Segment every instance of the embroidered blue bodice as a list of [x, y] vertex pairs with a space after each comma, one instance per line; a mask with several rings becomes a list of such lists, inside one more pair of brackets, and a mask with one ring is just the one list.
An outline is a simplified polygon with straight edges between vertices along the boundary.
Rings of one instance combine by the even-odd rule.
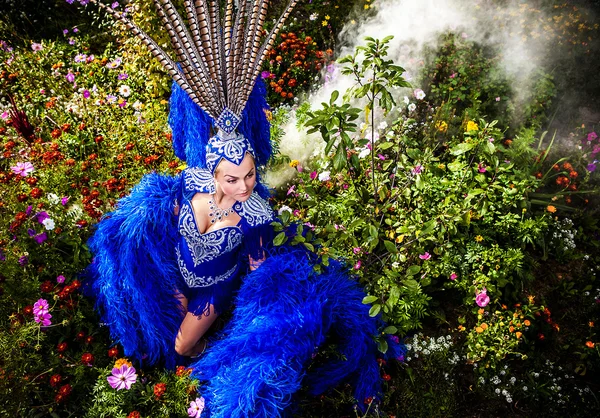
[[182, 174], [183, 200], [180, 204], [178, 227], [181, 237], [180, 241], [176, 248], [177, 259], [180, 271], [188, 287], [193, 288], [209, 287], [234, 277], [240, 268], [240, 253], [244, 236], [252, 228], [271, 223], [273, 219], [273, 213], [268, 203], [256, 193], [252, 193], [248, 200], [234, 203], [233, 209], [240, 217], [240, 222], [235, 226], [228, 226], [201, 234], [195, 219], [191, 200], [196, 193], [215, 193], [215, 187], [213, 177], [209, 170], [200, 168], [187, 168]]

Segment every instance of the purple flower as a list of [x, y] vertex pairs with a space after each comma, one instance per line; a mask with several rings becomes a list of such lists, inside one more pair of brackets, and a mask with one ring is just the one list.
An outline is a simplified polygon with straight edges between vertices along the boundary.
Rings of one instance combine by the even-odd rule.
[[591, 142], [598, 138], [598, 134], [597, 136], [596, 132], [590, 132], [589, 134], [588, 132], [587, 138], [588, 142]]
[[6, 257], [3, 251], [1, 249], [0, 252], [0, 261], [5, 261], [6, 259]]
[[46, 299], [40, 299], [34, 303], [33, 308], [33, 314], [37, 316], [45, 314], [49, 312], [49, 305]]
[[35, 216], [40, 224], [43, 224], [44, 220], [50, 218], [50, 217], [47, 212], [43, 211], [39, 212], [35, 215]]
[[31, 47], [33, 51], [38, 52], [36, 51], [41, 51], [43, 48], [42, 44], [38, 43], [32, 43]]
[[63, 35], [64, 35], [68, 34], [69, 30], [68, 29], [64, 29], [63, 31]]
[[118, 80], [126, 80], [128, 78], [128, 74], [126, 73], [120, 73], [118, 76]]
[[52, 317], [52, 315], [48, 313], [43, 313], [45, 314], [38, 315], [34, 317], [35, 322], [40, 323], [41, 323], [42, 326], [46, 327], [50, 325], [51, 325], [50, 317], [51, 319]]
[[112, 388], [117, 390], [126, 389], [130, 389], [133, 384], [137, 381], [137, 376], [136, 371], [134, 367], [130, 367], [126, 364], [124, 364], [119, 368], [113, 368], [111, 372], [113, 374], [107, 377], [107, 380]]
[[[80, 32], [78, 31], [80, 30], [76, 27], [75, 27], [72, 29], [74, 33]], [[79, 1], [81, 2], [79, 3], [84, 4], [82, 0]], [[87, 0], [86, 0], [86, 4], [87, 2]]]
[[115, 9], [119, 7], [119, 3], [118, 2], [114, 2], [111, 4], [111, 8], [114, 9]]
[[361, 268], [362, 264], [361, 260], [358, 260], [356, 264], [354, 265], [354, 269], [357, 270], [359, 270]]
[[28, 162], [22, 163], [24, 162], [18, 162], [15, 166], [11, 167], [11, 169], [14, 173], [23, 177], [25, 177], [30, 173], [34, 171], [35, 169], [32, 163]]
[[423, 260], [428, 260], [432, 257], [431, 256], [428, 252], [424, 252], [426, 253], [419, 255], [419, 258]]
[[43, 242], [47, 240], [47, 235], [44, 231], [43, 233], [37, 235], [33, 237], [34, 241], [38, 244], [42, 244]]
[[75, 80], [75, 76], [70, 70], [67, 75], [65, 77], [67, 81], [73, 83]]
[[592, 151], [593, 156], [594, 155], [600, 152], [600, 145], [595, 145]]
[[27, 265], [28, 261], [28, 256], [24, 255], [19, 258], [18, 262], [20, 266], [24, 266]]
[[261, 77], [262, 79], [266, 79], [270, 77], [271, 75], [272, 74], [268, 71], [264, 71], [261, 73]]
[[411, 170], [412, 174], [417, 175], [417, 174], [421, 174], [422, 172], [423, 167], [421, 165], [417, 165]]
[[487, 306], [489, 304], [490, 300], [489, 296], [487, 294], [487, 290], [484, 288], [482, 291], [477, 294], [475, 300], [478, 306], [483, 307]]
[[353, 250], [354, 254], [358, 255], [359, 254], [363, 251], [362, 250], [360, 247], [354, 247]]
[[478, 166], [478, 172], [481, 173], [485, 173], [487, 170], [485, 165], [481, 163], [479, 163]]
[[196, 398], [196, 400], [191, 402], [187, 412], [188, 412], [189, 417], [194, 418], [200, 418], [202, 413], [205, 406], [205, 401], [203, 397], [199, 397], [201, 398]]
[[384, 160], [386, 160], [386, 157], [384, 155], [380, 154], [378, 154], [378, 158], [383, 161]]
[[315, 171], [314, 171], [310, 173], [310, 177], [312, 181], [313, 180], [317, 177], [318, 173]]
[[62, 197], [61, 200], [61, 204], [64, 206], [66, 206], [69, 200], [69, 197]]
[[31, 237], [33, 237], [36, 233], [36, 231], [30, 228], [27, 231], [28, 235]]
[[67, 0], [65, 1], [69, 4], [73, 4], [74, 2], [74, 0]]
[[592, 163], [591, 163], [587, 165], [586, 169], [590, 172], [594, 172], [596, 169], [596, 164]]
[[66, 276], [60, 275], [56, 278], [57, 283], [61, 284], [65, 282], [66, 278], [64, 277]]
[[91, 94], [90, 95], [89, 89], [88, 91], [87, 89], [83, 91], [83, 96], [86, 100], [87, 99], [89, 98]]
[[93, 61], [94, 61], [95, 57], [92, 53], [91, 55], [90, 55], [86, 58], [86, 62], [89, 63]]
[[119, 107], [123, 108], [127, 105], [127, 101], [124, 99], [120, 102], [118, 103]]
[[69, 38], [69, 43], [70, 45], [74, 45], [75, 43], [75, 39], [73, 38]]
[[32, 205], [29, 205], [26, 210], [26, 215], [30, 216], [29, 215], [31, 214], [33, 207]]
[[80, 53], [75, 56], [74, 60], [76, 63], [80, 63], [86, 61], [88, 55]]
[[293, 193], [294, 193], [295, 189], [295, 185], [293, 185], [288, 189], [287, 194], [288, 196]]

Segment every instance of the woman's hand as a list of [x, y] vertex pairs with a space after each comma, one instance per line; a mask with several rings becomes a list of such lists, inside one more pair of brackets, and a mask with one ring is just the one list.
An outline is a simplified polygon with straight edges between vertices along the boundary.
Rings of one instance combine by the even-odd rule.
[[[250, 255], [248, 256], [249, 260], [249, 267], [251, 271], [253, 271], [257, 269], [263, 262], [266, 258], [265, 255], [263, 251], [261, 251], [262, 255], [262, 257], [261, 258], [257, 260], [253, 259]], [[260, 237], [260, 245], [262, 249], [262, 237]]]

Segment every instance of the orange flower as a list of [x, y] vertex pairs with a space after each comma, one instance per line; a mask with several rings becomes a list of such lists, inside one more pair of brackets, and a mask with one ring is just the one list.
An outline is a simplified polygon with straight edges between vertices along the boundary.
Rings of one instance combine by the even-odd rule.
[[483, 307], [482, 309], [481, 307], [478, 311], [479, 316], [480, 315], [483, 315], [484, 311]]
[[485, 330], [484, 329], [480, 327], [476, 327], [476, 331], [477, 333], [481, 333]]
[[590, 327], [594, 327], [594, 322], [592, 321], [590, 321], [589, 324]]
[[521, 332], [516, 332], [516, 334], [515, 334], [517, 338], [521, 338], [522, 334]]
[[558, 324], [554, 323], [552, 325], [553, 327], [557, 332], [560, 331], [560, 328]]
[[509, 330], [511, 333], [514, 332], [515, 328], [514, 330], [514, 326], [511, 325], [509, 328]]
[[524, 323], [525, 326], [530, 326], [530, 324], [531, 324], [529, 320], [525, 320]]
[[486, 330], [488, 327], [487, 323], [483, 323], [479, 326], [484, 330]]
[[556, 208], [554, 206], [550, 205], [547, 206], [547, 211], [551, 213], [555, 213], [556, 212]]
[[570, 163], [566, 162], [564, 164], [563, 162], [562, 168], [567, 171], [572, 171], [573, 169], [572, 165]]
[[595, 343], [591, 341], [587, 341], [585, 345], [589, 348], [593, 348], [595, 347]]
[[569, 174], [571, 178], [576, 178], [578, 177], [578, 173], [577, 172], [573, 170], [572, 172], [571, 170]]

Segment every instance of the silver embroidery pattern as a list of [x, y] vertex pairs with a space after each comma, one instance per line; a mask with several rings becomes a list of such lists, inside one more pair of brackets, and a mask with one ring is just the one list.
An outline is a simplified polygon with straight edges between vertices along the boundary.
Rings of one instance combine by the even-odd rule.
[[226, 280], [234, 274], [238, 267], [236, 265], [222, 275], [214, 276], [199, 276], [194, 273], [190, 271], [186, 268], [185, 263], [181, 257], [179, 246], [176, 246], [176, 252], [177, 258], [180, 271], [185, 281], [190, 288], [205, 287], [211, 286], [222, 281]]
[[234, 206], [234, 208], [239, 215], [245, 218], [249, 225], [253, 227], [259, 225], [267, 223], [272, 221], [274, 217], [273, 212], [267, 201], [262, 198], [254, 191], [247, 200], [243, 202], [237, 202]]
[[[204, 262], [213, 260], [222, 254], [230, 252], [240, 245], [243, 237], [238, 227], [234, 226], [221, 228], [204, 234], [200, 234], [195, 223], [192, 210], [190, 203], [182, 205], [179, 224], [179, 232], [184, 238], [190, 250], [195, 267]], [[226, 244], [224, 249], [223, 247], [224, 242]]]
[[218, 164], [223, 158], [239, 166], [245, 157], [246, 152], [250, 152], [254, 156], [254, 150], [248, 141], [240, 133], [237, 137], [230, 139], [222, 139], [218, 136], [211, 138], [208, 144], [206, 156], [206, 164], [210, 171], [213, 172]]
[[214, 179], [213, 175], [210, 170], [204, 168], [196, 167], [184, 169], [184, 177], [185, 189], [189, 191], [197, 191], [214, 194], [216, 191]]

